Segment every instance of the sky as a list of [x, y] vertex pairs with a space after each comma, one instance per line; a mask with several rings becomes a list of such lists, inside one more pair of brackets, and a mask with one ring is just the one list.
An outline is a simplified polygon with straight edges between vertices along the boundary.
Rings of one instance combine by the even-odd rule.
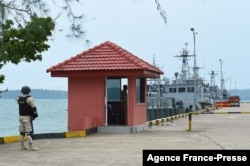
[[[81, 4], [74, 6], [75, 11], [84, 14], [86, 22], [83, 25], [86, 32], [86, 38], [91, 41], [88, 45], [84, 41], [67, 39], [63, 33], [68, 30], [64, 24], [68, 20], [63, 17], [57, 20], [57, 28], [52, 41], [48, 41], [51, 47], [48, 51], [42, 53], [44, 60], [30, 63], [23, 62], [17, 65], [8, 64], [1, 69], [0, 74], [6, 75], [4, 83], [0, 85], [0, 90], [7, 88], [10, 90], [20, 89], [23, 85], [27, 85], [34, 89], [67, 90], [68, 83], [67, 78], [51, 77], [50, 73], [46, 73], [46, 69], [106, 41], [110, 41], [118, 45], [142, 59], [152, 64], [154, 56], [156, 64], [164, 73], [164, 77], [174, 79], [174, 72], [180, 72], [181, 68], [181, 60], [175, 57], [184, 48], [186, 42], [190, 54], [194, 53], [194, 42], [193, 33], [189, 28], [194, 28], [197, 33], [196, 38], [196, 44], [197, 66], [200, 67], [199, 74], [202, 77], [208, 82], [210, 82], [210, 73], [213, 69], [216, 73], [216, 83], [220, 88], [221, 68], [220, 58], [222, 61], [222, 68], [226, 89], [250, 89], [250, 78], [247, 73], [250, 62], [249, 52], [245, 51], [249, 47], [250, 31], [250, 0], [159, 0], [162, 7], [166, 12], [167, 20], [167, 24], [165, 24], [156, 8], [155, 0], [81, 0]], [[190, 58], [189, 65], [193, 67], [193, 58]], [[57, 32], [60, 28], [65, 27], [63, 32]]]

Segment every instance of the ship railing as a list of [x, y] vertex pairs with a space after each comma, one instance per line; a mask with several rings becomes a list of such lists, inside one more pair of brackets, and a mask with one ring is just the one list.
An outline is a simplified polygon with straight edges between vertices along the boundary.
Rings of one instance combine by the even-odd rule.
[[154, 108], [152, 109], [157, 108], [167, 108], [168, 106], [167, 107], [168, 103], [167, 105], [168, 101], [168, 98], [164, 97], [148, 97], [147, 106], [147, 107], [151, 109]]
[[173, 116], [177, 114], [178, 114], [177, 110], [175, 106], [175, 99], [170, 97], [148, 97], [148, 103], [147, 101], [148, 106], [147, 111], [147, 121], [155, 120], [156, 119], [168, 117]]

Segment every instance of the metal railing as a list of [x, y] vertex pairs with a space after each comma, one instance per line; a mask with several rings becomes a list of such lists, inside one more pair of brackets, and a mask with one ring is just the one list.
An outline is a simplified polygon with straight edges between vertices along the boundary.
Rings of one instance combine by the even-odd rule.
[[175, 100], [174, 98], [158, 97], [149, 97], [147, 103], [147, 121], [155, 120], [156, 119], [168, 117], [184, 113], [185, 111], [184, 109], [178, 108], [176, 107]]

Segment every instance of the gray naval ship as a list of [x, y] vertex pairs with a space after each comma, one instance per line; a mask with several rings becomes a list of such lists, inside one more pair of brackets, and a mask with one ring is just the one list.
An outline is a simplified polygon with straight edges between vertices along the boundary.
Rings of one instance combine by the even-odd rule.
[[[164, 86], [163, 85], [164, 90], [164, 94], [166, 97], [170, 97], [175, 98], [176, 102], [178, 103], [179, 107], [189, 108], [194, 110], [195, 111], [199, 109], [204, 108], [213, 104], [211, 93], [209, 90], [209, 84], [205, 82], [205, 80], [201, 77], [200, 77], [198, 72], [199, 68], [196, 64], [196, 55], [189, 55], [189, 53], [187, 49], [187, 42], [186, 44], [186, 48], [180, 51], [180, 55], [178, 55], [174, 56], [180, 59], [182, 64], [181, 71], [180, 73], [176, 72], [174, 74], [175, 78], [174, 80], [164, 79], [166, 80]], [[193, 73], [191, 73], [188, 61], [192, 56], [194, 60]]]
[[[193, 55], [190, 55], [187, 49], [187, 43], [185, 43], [185, 48], [182, 49], [179, 54], [175, 56], [181, 60], [181, 72], [174, 72], [174, 78], [175, 79], [171, 80], [167, 78], [159, 79], [152, 79], [148, 80], [148, 110], [157, 109], [161, 109], [167, 107], [168, 110], [177, 110], [177, 114], [190, 111], [196, 111], [202, 109], [206, 109], [212, 106], [215, 106], [216, 102], [225, 100], [227, 101], [230, 95], [225, 88], [223, 75], [222, 68], [222, 60], [220, 60], [221, 64], [221, 89], [215, 83], [215, 71], [211, 71], [210, 76], [210, 85], [206, 82], [204, 78], [200, 77], [198, 72], [199, 68], [196, 62], [196, 53], [195, 38], [197, 33], [195, 32], [194, 28], [190, 28], [193, 34], [194, 40], [194, 48]], [[193, 57], [193, 64], [192, 71], [189, 69], [191, 68], [188, 62]], [[153, 63], [155, 66], [155, 58]]]
[[[189, 55], [187, 48], [187, 42], [186, 47], [180, 51], [180, 55], [173, 56], [180, 59], [181, 63], [181, 72], [174, 72], [174, 78], [175, 79], [171, 80], [167, 78], [157, 79], [150, 79], [148, 83], [148, 106], [151, 107], [154, 105], [153, 99], [158, 98], [157, 104], [160, 105], [162, 101], [167, 100], [167, 104], [170, 108], [176, 106], [180, 112], [181, 108], [184, 112], [188, 109], [194, 111], [202, 109], [209, 107], [214, 104], [214, 100], [218, 95], [219, 90], [217, 86], [210, 87], [208, 83], [205, 83], [205, 80], [199, 76], [198, 72], [199, 68], [196, 64], [196, 55]], [[190, 58], [193, 58], [194, 60], [193, 72], [190, 71], [190, 67], [188, 63]]]
[[[191, 111], [197, 111], [203, 109], [210, 109], [208, 108], [214, 106], [220, 101], [227, 101], [230, 95], [225, 88], [223, 75], [222, 68], [222, 60], [220, 60], [221, 64], [221, 87], [219, 88], [215, 83], [215, 77], [216, 73], [212, 70], [210, 74], [210, 84], [203, 78], [199, 74], [199, 68], [196, 62], [195, 37], [197, 33], [191, 28], [194, 38], [194, 50], [193, 55], [190, 55], [187, 47], [187, 43], [185, 43], [185, 47], [180, 51], [179, 55], [173, 56], [181, 60], [181, 72], [174, 72], [174, 79], [171, 80], [165, 77], [158, 79], [149, 79], [147, 83], [148, 87], [147, 99], [148, 111], [148, 120], [156, 119], [174, 115], [184, 113]], [[188, 61], [193, 58], [193, 67], [190, 67]], [[153, 64], [156, 66], [154, 57]]]

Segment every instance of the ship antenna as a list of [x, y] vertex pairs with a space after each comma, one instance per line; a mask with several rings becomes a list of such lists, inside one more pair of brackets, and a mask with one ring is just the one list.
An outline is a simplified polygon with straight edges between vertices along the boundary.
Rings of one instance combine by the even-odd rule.
[[155, 54], [153, 54], [153, 65], [156, 66], [155, 59]]
[[213, 69], [212, 68], [210, 75], [210, 86], [216, 86], [215, 81], [215, 75], [217, 75]]
[[194, 31], [196, 30], [193, 28], [191, 28], [192, 33], [193, 31], [194, 45], [194, 54], [193, 52], [194, 56], [194, 65], [193, 69], [194, 73], [194, 77], [197, 78], [198, 74], [198, 70], [197, 72], [198, 69], [196, 61], [196, 38], [195, 38], [198, 33]]

